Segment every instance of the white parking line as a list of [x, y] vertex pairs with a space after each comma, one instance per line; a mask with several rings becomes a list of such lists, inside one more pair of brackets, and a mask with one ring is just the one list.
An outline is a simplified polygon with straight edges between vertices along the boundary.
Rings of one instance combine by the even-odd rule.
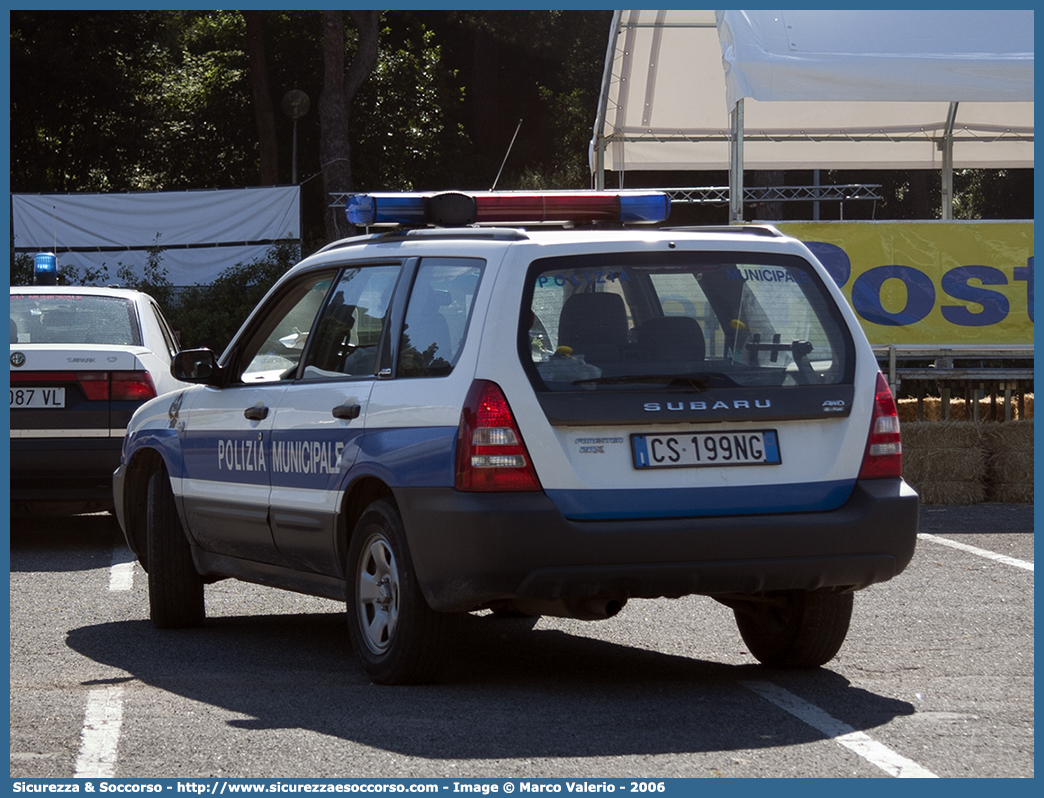
[[134, 562], [132, 553], [124, 546], [118, 545], [114, 547], [110, 574], [109, 591], [127, 591], [132, 589], [133, 584]]
[[861, 732], [834, 718], [824, 711], [782, 688], [769, 682], [757, 681], [740, 681], [741, 684], [804, 722], [894, 777], [905, 778], [937, 778], [937, 776], [917, 763], [902, 756]]
[[1033, 572], [1035, 567], [1033, 563], [1003, 555], [973, 546], [926, 533], [919, 533], [918, 538], [947, 546], [998, 562], [1027, 570]]
[[123, 712], [123, 685], [111, 685], [90, 690], [88, 694], [79, 754], [75, 765], [74, 778], [111, 778], [115, 774], [117, 751]]

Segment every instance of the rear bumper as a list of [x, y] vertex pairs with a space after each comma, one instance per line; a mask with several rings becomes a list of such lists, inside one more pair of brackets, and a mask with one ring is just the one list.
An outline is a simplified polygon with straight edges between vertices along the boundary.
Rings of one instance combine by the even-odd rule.
[[12, 438], [10, 442], [11, 500], [17, 502], [82, 501], [111, 506], [113, 501], [112, 486], [112, 475], [120, 461], [122, 437], [100, 438]]
[[902, 479], [859, 481], [845, 505], [828, 512], [699, 518], [580, 522], [567, 520], [543, 493], [505, 494], [470, 494], [439, 488], [403, 490], [398, 496], [417, 575], [428, 603], [437, 610], [463, 611], [501, 600], [561, 600], [753, 593], [772, 590], [864, 587], [897, 576], [913, 557], [918, 525], [918, 496]]

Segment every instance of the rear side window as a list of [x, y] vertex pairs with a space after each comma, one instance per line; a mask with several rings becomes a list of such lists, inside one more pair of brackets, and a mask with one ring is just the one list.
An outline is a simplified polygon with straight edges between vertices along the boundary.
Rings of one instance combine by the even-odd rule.
[[84, 344], [131, 346], [141, 345], [142, 341], [133, 302], [122, 297], [108, 296], [63, 294], [58, 295], [38, 294], [14, 294], [10, 295], [11, 343]]
[[476, 259], [450, 258], [429, 258], [421, 261], [411, 290], [399, 346], [397, 377], [435, 377], [448, 375], [456, 363], [463, 346], [475, 296], [481, 278], [484, 262]]
[[839, 384], [853, 380], [852, 342], [831, 297], [810, 265], [799, 257], [744, 253], [666, 253], [653, 256], [589, 256], [538, 261], [530, 272], [528, 314], [523, 314], [522, 350], [541, 386], [553, 391], [671, 387], [688, 390], [712, 387], [811, 385]]

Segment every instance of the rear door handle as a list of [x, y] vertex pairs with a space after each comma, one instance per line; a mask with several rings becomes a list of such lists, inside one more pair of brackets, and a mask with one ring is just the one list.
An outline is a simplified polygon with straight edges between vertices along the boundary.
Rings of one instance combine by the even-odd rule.
[[336, 418], [344, 420], [352, 420], [358, 418], [361, 412], [361, 406], [357, 404], [342, 404], [332, 409], [332, 415]]
[[269, 407], [261, 405], [263, 406], [255, 406], [248, 408], [244, 411], [244, 415], [248, 420], [260, 421], [266, 419], [269, 412]]

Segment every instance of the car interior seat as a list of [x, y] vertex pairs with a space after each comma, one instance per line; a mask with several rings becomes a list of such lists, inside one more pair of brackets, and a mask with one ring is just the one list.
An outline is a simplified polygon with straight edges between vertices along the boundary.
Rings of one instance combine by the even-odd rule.
[[587, 363], [600, 364], [620, 361], [628, 344], [629, 327], [623, 298], [617, 293], [602, 292], [574, 294], [567, 299], [561, 310], [558, 334], [558, 345], [571, 347], [574, 356], [583, 355]]
[[705, 341], [702, 329], [697, 320], [688, 316], [651, 317], [634, 330], [635, 346], [634, 356], [654, 362], [674, 362], [699, 363], [705, 360]]

